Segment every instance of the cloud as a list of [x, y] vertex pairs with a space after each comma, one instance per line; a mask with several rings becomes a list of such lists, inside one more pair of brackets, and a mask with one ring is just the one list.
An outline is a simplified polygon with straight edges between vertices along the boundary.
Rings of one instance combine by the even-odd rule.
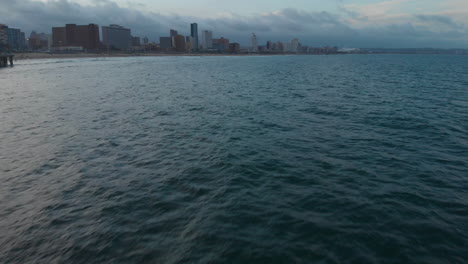
[[[177, 29], [180, 33], [189, 35], [189, 23], [198, 22], [200, 30], [206, 29], [213, 30], [215, 37], [225, 37], [245, 45], [249, 43], [250, 34], [255, 31], [261, 43], [270, 40], [288, 41], [298, 36], [303, 44], [315, 46], [332, 45], [351, 47], [437, 47], [448, 48], [453, 47], [468, 48], [468, 32], [464, 24], [448, 15], [432, 14], [423, 14], [413, 15], [401, 13], [399, 9], [407, 0], [385, 1], [378, 4], [361, 6], [351, 5], [343, 5], [338, 13], [323, 12], [310, 12], [289, 8], [267, 13], [246, 16], [233, 13], [224, 13], [211, 18], [203, 18], [142, 11], [142, 6], [137, 0], [128, 1], [129, 5], [135, 2], [139, 9], [123, 7], [111, 0], [97, 0], [87, 4], [74, 2], [67, 0], [50, 0], [41, 2], [30, 0], [0, 0], [0, 5], [9, 7], [0, 9], [0, 22], [28, 31], [35, 30], [50, 33], [53, 26], [61, 26], [67, 23], [85, 24], [94, 23], [101, 25], [117, 24], [131, 28], [134, 36], [147, 36], [152, 40], [158, 40], [160, 36], [167, 36], [170, 28]], [[374, 14], [382, 14], [380, 17]]]
[[461, 28], [463, 27], [459, 25], [453, 21], [453, 19], [447, 16], [437, 15], [416, 15], [416, 18], [420, 20], [420, 21], [437, 24], [447, 26], [454, 28]]

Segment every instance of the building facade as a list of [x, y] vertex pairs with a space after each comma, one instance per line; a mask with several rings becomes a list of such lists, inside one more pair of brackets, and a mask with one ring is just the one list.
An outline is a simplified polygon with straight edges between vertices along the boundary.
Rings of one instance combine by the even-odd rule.
[[100, 38], [99, 29], [98, 25], [94, 24], [84, 25], [68, 24], [64, 27], [56, 27], [52, 28], [52, 38], [54, 47], [81, 47], [87, 50], [95, 50], [99, 49], [100, 45]]
[[212, 44], [213, 42], [213, 49], [215, 49], [221, 52], [223, 52], [229, 50], [229, 39], [224, 39], [226, 38], [222, 37], [218, 39], [213, 39]]
[[136, 47], [141, 46], [141, 41], [140, 37], [132, 37], [132, 46]]
[[186, 48], [186, 44], [185, 37], [182, 35], [178, 35], [173, 38], [175, 43], [175, 48], [177, 52], [185, 52]]
[[299, 48], [300, 44], [298, 39], [296, 38], [291, 41], [290, 52], [297, 53], [299, 52]]
[[0, 52], [8, 49], [8, 26], [1, 24], [0, 25]]
[[257, 37], [255, 33], [252, 33], [251, 40], [251, 52], [255, 52], [254, 53], [258, 52], [258, 44]]
[[191, 26], [191, 36], [193, 39], [193, 41], [192, 46], [193, 50], [199, 50], [199, 45], [198, 28], [198, 24], [196, 23], [192, 23]]
[[171, 37], [160, 37], [160, 48], [164, 50], [172, 49], [173, 47], [173, 38]]
[[229, 52], [235, 54], [239, 53], [240, 51], [240, 44], [238, 43], [233, 43], [229, 44]]
[[202, 33], [202, 48], [205, 49], [211, 49], [213, 48], [213, 44], [212, 31], [204, 30]]
[[131, 30], [118, 25], [113, 24], [108, 26], [102, 26], [102, 31], [103, 43], [107, 49], [126, 50], [130, 50], [132, 46], [132, 41]]
[[12, 28], [8, 28], [8, 45], [11, 50], [16, 51], [24, 50], [26, 47], [25, 39], [24, 36], [24, 32], [20, 32], [22, 31], [19, 29]]
[[28, 45], [30, 50], [35, 51], [41, 50], [44, 51], [49, 49], [49, 40], [50, 36], [44, 33], [37, 33], [34, 31], [32, 31], [28, 40]]

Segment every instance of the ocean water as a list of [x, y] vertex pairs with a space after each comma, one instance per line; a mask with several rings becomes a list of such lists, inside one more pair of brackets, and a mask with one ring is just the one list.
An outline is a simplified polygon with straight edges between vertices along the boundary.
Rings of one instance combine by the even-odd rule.
[[351, 55], [343, 56], [175, 57], [28, 60], [17, 62], [16, 67], [0, 69], [0, 263], [452, 263], [467, 263], [468, 253], [468, 57], [435, 55]]

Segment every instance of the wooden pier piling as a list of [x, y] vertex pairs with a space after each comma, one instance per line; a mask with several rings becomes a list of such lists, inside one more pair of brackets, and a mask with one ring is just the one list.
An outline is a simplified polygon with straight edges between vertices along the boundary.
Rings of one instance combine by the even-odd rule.
[[0, 67], [7, 67], [9, 63], [12, 68], [14, 65], [13, 61], [14, 55], [10, 54], [0, 54]]

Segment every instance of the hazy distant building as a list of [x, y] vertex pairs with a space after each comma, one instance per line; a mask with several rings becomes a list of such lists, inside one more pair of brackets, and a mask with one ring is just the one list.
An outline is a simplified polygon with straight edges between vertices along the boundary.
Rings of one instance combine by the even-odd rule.
[[291, 43], [289, 42], [284, 42], [283, 45], [283, 52], [287, 53], [291, 52]]
[[199, 45], [198, 28], [198, 24], [196, 23], [192, 23], [191, 26], [191, 36], [193, 39], [193, 41], [192, 46], [193, 50], [199, 50]]
[[251, 52], [258, 52], [258, 44], [257, 37], [255, 33], [252, 33], [251, 40]]
[[7, 49], [8, 47], [8, 26], [1, 24], [0, 25], [0, 51], [3, 51]]
[[285, 50], [284, 51], [284, 46], [282, 42], [277, 42], [276, 46], [275, 51], [280, 52], [284, 52]]
[[186, 36], [185, 41], [186, 39], [186, 52], [191, 52], [193, 48], [192, 46], [193, 42], [193, 38], [190, 36]]
[[[27, 44], [25, 34], [24, 32], [20, 32], [20, 44], [24, 46], [22, 48], [23, 50], [27, 49]], [[50, 45], [52, 42], [52, 40], [50, 40]], [[53, 35], [50, 35], [50, 39], [52, 36]]]
[[132, 46], [137, 47], [137, 46], [141, 46], [141, 42], [140, 37], [132, 37]]
[[299, 52], [299, 40], [296, 38], [292, 40], [290, 46], [290, 52], [296, 53]]
[[109, 26], [102, 26], [103, 44], [109, 49], [125, 50], [129, 50], [132, 45], [132, 41], [131, 30], [118, 25], [113, 24]]
[[172, 37], [176, 37], [178, 35], [178, 31], [173, 29], [170, 29], [170, 36]]
[[145, 36], [143, 39], [143, 44], [145, 45], [149, 44], [149, 40], [148, 37]]
[[273, 51], [274, 49], [274, 43], [271, 41], [267, 41], [266, 47], [267, 51]]
[[202, 33], [202, 48], [205, 49], [211, 49], [213, 48], [213, 44], [212, 31], [206, 30], [205, 29]]
[[161, 49], [165, 49], [165, 50], [173, 48], [173, 38], [171, 37], [160, 37], [160, 47]]
[[240, 51], [240, 44], [238, 43], [230, 43], [229, 46], [229, 52], [232, 53], [239, 53]]
[[212, 44], [213, 42], [213, 49], [215, 49], [222, 52], [225, 51], [227, 51], [229, 48], [229, 39], [226, 39], [222, 37], [219, 39], [213, 39]]
[[186, 48], [186, 46], [185, 37], [182, 35], [178, 35], [173, 38], [175, 43], [175, 48], [177, 52], [185, 52]]
[[99, 48], [100, 44], [100, 37], [98, 25], [94, 24], [84, 25], [68, 24], [64, 27], [54, 27], [52, 30], [53, 47], [81, 47], [88, 50], [95, 50]]
[[49, 50], [49, 40], [50, 36], [48, 34], [42, 33], [36, 33], [36, 31], [32, 31], [28, 40], [28, 45], [30, 50], [34, 51], [43, 50], [41, 51], [48, 50]]

